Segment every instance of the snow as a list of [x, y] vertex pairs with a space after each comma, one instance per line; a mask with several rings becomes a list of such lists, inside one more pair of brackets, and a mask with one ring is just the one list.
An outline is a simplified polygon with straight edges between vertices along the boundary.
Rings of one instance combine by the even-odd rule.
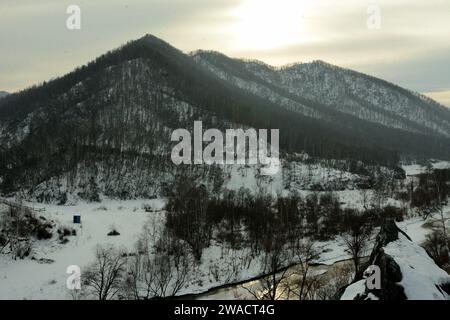
[[421, 165], [417, 164], [414, 164], [410, 165], [403, 165], [402, 168], [405, 172], [407, 176], [413, 176], [418, 175], [424, 172], [425, 172], [425, 167]]
[[410, 241], [403, 235], [399, 233], [399, 240], [390, 243], [384, 248], [384, 252], [392, 257], [400, 267], [403, 278], [399, 284], [404, 288], [407, 298], [413, 300], [449, 300], [450, 296], [444, 292], [442, 292], [435, 286], [450, 282], [450, 276], [443, 270], [438, 267], [428, 255], [424, 249]]
[[[358, 118], [390, 127], [413, 132], [426, 132], [430, 130], [448, 137], [450, 135], [449, 116], [449, 111], [433, 101], [418, 94], [401, 90], [382, 82], [358, 73], [344, 69], [319, 61], [298, 64], [276, 68], [262, 64], [229, 58], [219, 53], [211, 52], [197, 52], [191, 55], [195, 61], [222, 79], [237, 86], [242, 89], [269, 100], [287, 109], [295, 111], [310, 117], [331, 120], [328, 113], [319, 108], [312, 108], [309, 103], [302, 103], [305, 98], [322, 104]], [[246, 72], [235, 72], [236, 67], [239, 63]], [[398, 117], [391, 117], [394, 113]], [[296, 99], [296, 96], [303, 99]]]
[[[111, 244], [126, 250], [133, 250], [135, 243], [147, 223], [156, 226], [165, 222], [164, 199], [152, 200], [105, 200], [101, 203], [86, 203], [80, 202], [76, 205], [68, 206], [45, 205], [33, 203], [24, 203], [30, 207], [46, 209], [38, 214], [55, 221], [56, 225], [69, 226], [77, 230], [77, 235], [70, 237], [67, 244], [61, 244], [55, 239], [48, 241], [37, 241], [32, 249], [36, 260], [27, 259], [14, 261], [8, 255], [0, 255], [0, 299], [72, 299], [66, 287], [66, 268], [70, 265], [79, 265], [82, 269], [94, 259], [95, 248], [99, 245], [104, 246]], [[261, 269], [259, 257], [251, 257], [246, 248], [232, 249], [212, 240], [211, 246], [204, 250], [201, 263], [193, 272], [190, 282], [179, 294], [201, 293], [224, 284], [242, 281], [258, 276]], [[338, 237], [333, 240], [315, 243], [316, 247], [321, 254], [315, 263], [323, 268], [350, 258], [342, 239]], [[424, 228], [424, 220], [416, 217], [397, 224], [419, 245], [432, 229]], [[338, 193], [351, 206], [360, 206], [356, 191], [347, 190]], [[236, 295], [243, 295], [242, 290], [225, 289], [208, 297], [234, 299]], [[73, 214], [81, 214], [82, 226], [72, 225]], [[121, 235], [116, 237], [108, 237], [107, 233], [114, 227]], [[37, 263], [40, 258], [50, 259], [55, 261], [49, 264]]]
[[249, 190], [255, 193], [262, 190], [275, 197], [282, 192], [282, 182], [283, 180], [281, 170], [276, 174], [272, 176], [263, 176], [258, 174], [258, 168], [254, 166], [237, 165], [233, 165], [224, 167], [228, 175], [228, 178], [225, 184], [225, 189], [231, 190], [238, 191], [242, 188]]
[[347, 252], [345, 244], [342, 239], [337, 238], [335, 241], [317, 242], [315, 245], [320, 253], [320, 257], [314, 263], [330, 266], [340, 261], [347, 260], [351, 258], [351, 254]]
[[[136, 200], [134, 201], [106, 201], [101, 204], [89, 204], [83, 203], [76, 206], [55, 206], [49, 205], [43, 206], [46, 212], [41, 214], [49, 219], [55, 220], [58, 225], [69, 225], [77, 230], [77, 235], [69, 238], [69, 242], [63, 246], [55, 241], [37, 241], [33, 250], [36, 259], [44, 258], [55, 260], [50, 264], [41, 264], [33, 260], [12, 260], [10, 256], [0, 255], [0, 299], [70, 299], [70, 294], [66, 288], [66, 280], [68, 276], [65, 271], [69, 265], [77, 265], [82, 268], [94, 260], [95, 248], [99, 245], [105, 246], [110, 244], [127, 249], [132, 249], [144, 225], [152, 215], [157, 220], [163, 218], [161, 213], [147, 213], [141, 208], [143, 201]], [[72, 218], [75, 213], [81, 214], [82, 226], [72, 225]], [[107, 234], [114, 226], [121, 235], [116, 237], [108, 237]], [[162, 200], [144, 201], [160, 209]]]
[[426, 237], [430, 232], [430, 229], [429, 229], [424, 226], [426, 221], [425, 221], [420, 217], [415, 217], [417, 218], [413, 218], [400, 222], [397, 223], [398, 227], [408, 235], [415, 243], [420, 244], [424, 242]]
[[449, 169], [450, 167], [450, 162], [448, 161], [439, 161], [435, 163], [433, 163], [433, 168], [438, 169]]
[[[423, 165], [417, 164], [410, 164], [406, 165], [403, 165], [402, 168], [405, 172], [407, 176], [415, 176], [426, 172], [427, 167]], [[432, 167], [435, 169], [449, 169], [450, 167], [450, 162], [448, 161], [442, 161], [436, 160], [431, 162]]]
[[354, 299], [357, 295], [361, 295], [364, 294], [365, 290], [366, 280], [364, 279], [359, 281], [358, 281], [348, 286], [345, 291], [341, 298], [341, 300], [354, 300]]
[[[77, 230], [77, 235], [69, 238], [69, 243], [62, 245], [55, 239], [48, 241], [37, 241], [33, 248], [33, 255], [36, 260], [27, 259], [23, 260], [13, 260], [7, 255], [0, 255], [0, 299], [49, 299], [53, 300], [72, 299], [70, 292], [66, 289], [67, 267], [71, 265], [78, 265], [82, 270], [93, 261], [96, 247], [112, 245], [127, 251], [132, 251], [146, 223], [156, 227], [165, 223], [164, 199], [153, 200], [129, 200], [125, 201], [105, 200], [101, 203], [80, 203], [72, 206], [40, 205], [32, 203], [24, 203], [28, 206], [46, 210], [38, 213], [62, 226], [69, 226]], [[209, 289], [231, 282], [239, 282], [259, 275], [260, 266], [259, 257], [249, 257], [248, 249], [231, 250], [214, 241], [203, 251], [201, 265], [194, 269], [189, 285], [181, 290], [178, 294], [202, 293]], [[74, 214], [81, 214], [82, 226], [73, 225], [72, 220]], [[121, 235], [114, 237], [110, 237], [106, 235], [114, 227]], [[37, 263], [40, 258], [55, 260], [49, 264]], [[143, 208], [150, 208], [149, 213]]]
[[[450, 276], [443, 270], [438, 267], [422, 247], [417, 244], [424, 240], [425, 236], [429, 230], [423, 228], [423, 220], [415, 219], [401, 223], [397, 223], [398, 227], [404, 230], [410, 230], [407, 233], [413, 241], [406, 238], [403, 234], [399, 233], [399, 239], [389, 243], [383, 248], [384, 253], [392, 257], [399, 266], [402, 274], [402, 279], [398, 284], [403, 287], [407, 299], [412, 300], [449, 300], [450, 296], [436, 287], [450, 282]], [[347, 287], [341, 299], [344, 300], [352, 300], [359, 294], [363, 294], [365, 290], [365, 280], [361, 280]], [[373, 300], [376, 296], [370, 295], [369, 298]]]
[[[339, 261], [351, 259], [351, 255], [347, 251], [346, 246], [342, 239], [338, 237], [333, 241], [316, 242], [316, 246], [321, 253], [319, 258], [316, 263], [327, 265], [332, 265]], [[424, 243], [426, 236], [433, 230], [425, 227], [428, 220], [424, 221], [422, 217], [414, 217], [397, 223], [398, 227], [410, 236], [414, 243], [419, 245]], [[375, 240], [375, 236], [378, 232], [380, 228], [375, 228], [372, 240], [373, 242]], [[368, 251], [372, 250], [370, 245]], [[450, 210], [447, 215], [450, 216]]]

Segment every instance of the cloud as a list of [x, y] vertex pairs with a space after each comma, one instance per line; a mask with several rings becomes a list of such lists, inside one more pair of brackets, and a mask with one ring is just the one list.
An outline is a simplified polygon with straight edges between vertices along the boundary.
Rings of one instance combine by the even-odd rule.
[[[147, 33], [155, 34], [186, 52], [201, 48], [221, 51], [231, 56], [258, 59], [275, 65], [319, 59], [372, 74], [420, 92], [434, 92], [450, 88], [448, 74], [450, 50], [448, 43], [450, 36], [450, 23], [448, 19], [448, 0], [339, 0], [295, 0], [294, 10], [298, 9], [298, 24], [295, 13], [287, 16], [293, 21], [285, 24], [286, 34], [281, 42], [275, 41], [278, 33], [283, 33], [279, 26], [284, 9], [270, 10], [294, 0], [264, 0], [265, 10], [250, 10], [245, 13], [248, 17], [236, 14], [237, 10], [250, 1], [256, 5], [264, 2], [252, 0], [80, 0], [1, 0], [0, 9], [0, 90], [13, 91], [61, 75], [130, 40], [138, 38]], [[79, 4], [82, 9], [82, 31], [70, 31], [65, 28], [66, 9], [69, 4]], [[377, 2], [381, 10], [381, 30], [369, 30], [366, 24], [368, 16], [367, 7]], [[271, 48], [249, 48], [242, 45], [242, 31], [251, 39], [253, 33], [259, 44], [267, 39], [277, 45]], [[242, 19], [264, 23], [264, 28], [245, 27]], [[254, 14], [265, 14], [264, 19], [255, 19]], [[269, 32], [272, 26], [276, 34]], [[271, 18], [272, 10], [277, 17]]]

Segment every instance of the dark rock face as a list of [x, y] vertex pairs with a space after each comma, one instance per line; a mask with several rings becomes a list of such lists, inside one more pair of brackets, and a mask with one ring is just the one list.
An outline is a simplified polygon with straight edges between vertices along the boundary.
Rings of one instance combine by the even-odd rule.
[[365, 294], [359, 298], [365, 300], [370, 293], [382, 300], [406, 300], [406, 296], [402, 287], [398, 284], [402, 279], [402, 274], [399, 266], [392, 257], [385, 253], [383, 249], [388, 243], [395, 241], [399, 239], [399, 232], [406, 236], [409, 240], [409, 236], [399, 229], [393, 220], [386, 220], [381, 227], [380, 232], [377, 237], [375, 245], [370, 257], [367, 267], [370, 265], [376, 265], [380, 267], [381, 273], [381, 290], [369, 290], [366, 288]]
[[[399, 229], [393, 220], [386, 220], [382, 226], [378, 235], [369, 260], [366, 265], [360, 270], [366, 270], [371, 265], [376, 265], [380, 268], [381, 274], [381, 290], [370, 290], [366, 287], [365, 292], [356, 296], [354, 300], [364, 300], [369, 299], [369, 295], [375, 296], [381, 300], [407, 300], [403, 287], [397, 284], [402, 280], [402, 274], [399, 266], [392, 257], [385, 253], [383, 249], [388, 243], [398, 240], [400, 232], [410, 239], [404, 232]], [[358, 274], [353, 283], [364, 280], [363, 274]], [[341, 298], [347, 287], [345, 287], [337, 294]]]
[[369, 261], [374, 262], [378, 256], [381, 252], [383, 247], [385, 247], [389, 243], [398, 240], [398, 236], [399, 232], [404, 235], [407, 239], [411, 240], [409, 236], [397, 227], [397, 226], [393, 220], [386, 220], [381, 227], [380, 232], [377, 237], [375, 245], [370, 257]]
[[447, 283], [442, 285], [441, 284], [440, 289], [444, 291], [449, 295], [450, 295], [450, 283]]
[[382, 248], [377, 254], [375, 259], [372, 264], [380, 267], [381, 273], [381, 290], [366, 290], [366, 294], [371, 293], [378, 297], [381, 300], [406, 300], [407, 298], [404, 292], [404, 289], [400, 285], [396, 284], [402, 280], [402, 274], [399, 266], [392, 257], [384, 253]]
[[366, 279], [370, 277], [367, 273], [364, 275], [358, 275], [353, 283], [340, 291], [340, 298], [346, 300], [350, 299], [359, 300], [404, 300], [408, 299], [423, 300], [448, 300], [450, 297], [448, 293], [450, 290], [450, 278], [446, 272], [438, 267], [428, 255], [425, 250], [413, 242], [410, 237], [398, 228], [393, 220], [387, 220], [383, 224], [377, 238], [369, 260], [364, 269], [366, 269], [370, 266], [378, 266], [380, 273], [380, 289], [371, 289]]

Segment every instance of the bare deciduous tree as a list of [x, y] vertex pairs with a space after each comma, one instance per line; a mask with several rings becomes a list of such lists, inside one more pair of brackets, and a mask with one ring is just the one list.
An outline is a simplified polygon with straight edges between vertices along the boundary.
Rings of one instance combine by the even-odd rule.
[[361, 189], [360, 191], [361, 199], [363, 206], [364, 209], [366, 210], [370, 209], [368, 207], [370, 201], [369, 190], [367, 189]]
[[449, 262], [449, 258], [447, 249], [448, 245], [448, 240], [443, 234], [442, 230], [436, 230], [431, 234], [427, 235], [423, 246], [436, 263], [441, 267], [444, 268], [448, 267]]
[[319, 253], [315, 249], [312, 241], [308, 240], [305, 240], [298, 245], [296, 249], [295, 260], [298, 265], [295, 272], [293, 274], [293, 280], [289, 282], [289, 290], [290, 292], [294, 291], [294, 295], [300, 300], [307, 300], [310, 293], [314, 287], [315, 283], [318, 281], [318, 277], [314, 277], [310, 275], [311, 264], [319, 257]]
[[0, 253], [7, 252], [8, 247], [12, 257], [15, 261], [17, 258], [22, 259], [31, 253], [32, 245], [30, 238], [35, 235], [35, 234], [40, 222], [27, 207], [22, 207], [20, 204], [16, 206], [10, 206], [8, 210], [2, 213], [0, 217]]
[[436, 203], [435, 207], [439, 214], [442, 228], [442, 235], [444, 243], [445, 252], [447, 256], [447, 260], [450, 256], [450, 251], [449, 242], [446, 225], [446, 220], [444, 212], [444, 206], [446, 203], [446, 191], [441, 189], [446, 189], [446, 182], [441, 179], [439, 179], [437, 171], [435, 170], [432, 175], [435, 186], [436, 199]]
[[182, 243], [179, 239], [175, 239], [166, 229], [162, 229], [159, 240], [154, 243], [150, 241], [148, 235], [144, 234], [139, 241], [137, 246], [137, 250], [130, 262], [127, 282], [131, 285], [131, 295], [136, 299], [140, 299], [163, 298], [175, 296], [189, 280], [190, 268], [189, 252], [187, 246]]
[[364, 216], [357, 213], [347, 213], [346, 219], [348, 228], [348, 232], [345, 233], [342, 237], [346, 246], [352, 257], [355, 269], [355, 275], [357, 276], [359, 273], [360, 260], [364, 255], [367, 248], [367, 244], [370, 239], [372, 232], [372, 228], [371, 224], [366, 222]]
[[277, 300], [283, 297], [284, 293], [288, 291], [288, 287], [284, 285], [288, 276], [288, 269], [286, 268], [289, 261], [286, 255], [287, 250], [284, 250], [284, 242], [281, 235], [275, 232], [275, 234], [270, 236], [265, 243], [265, 249], [261, 259], [261, 265], [262, 267], [261, 274], [264, 275], [260, 280], [248, 286], [245, 285], [241, 286], [257, 300]]
[[91, 288], [99, 300], [107, 300], [115, 298], [117, 294], [122, 287], [123, 282], [123, 277], [127, 260], [123, 251], [118, 250], [113, 247], [99, 247], [96, 249], [95, 262], [88, 267], [85, 273], [83, 282], [87, 287]]

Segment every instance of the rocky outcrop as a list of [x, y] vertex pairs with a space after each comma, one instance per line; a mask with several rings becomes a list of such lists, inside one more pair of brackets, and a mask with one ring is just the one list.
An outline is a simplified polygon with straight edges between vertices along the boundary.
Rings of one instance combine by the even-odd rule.
[[380, 289], [370, 289], [367, 284], [367, 275], [362, 276], [353, 283], [342, 290], [342, 294], [340, 298], [344, 300], [450, 300], [450, 294], [449, 290], [450, 284], [450, 277], [444, 270], [440, 269], [428, 255], [424, 249], [412, 242], [408, 235], [398, 228], [394, 221], [386, 221], [382, 226], [377, 238], [367, 266], [375, 265], [379, 267], [381, 279], [381, 284]]

